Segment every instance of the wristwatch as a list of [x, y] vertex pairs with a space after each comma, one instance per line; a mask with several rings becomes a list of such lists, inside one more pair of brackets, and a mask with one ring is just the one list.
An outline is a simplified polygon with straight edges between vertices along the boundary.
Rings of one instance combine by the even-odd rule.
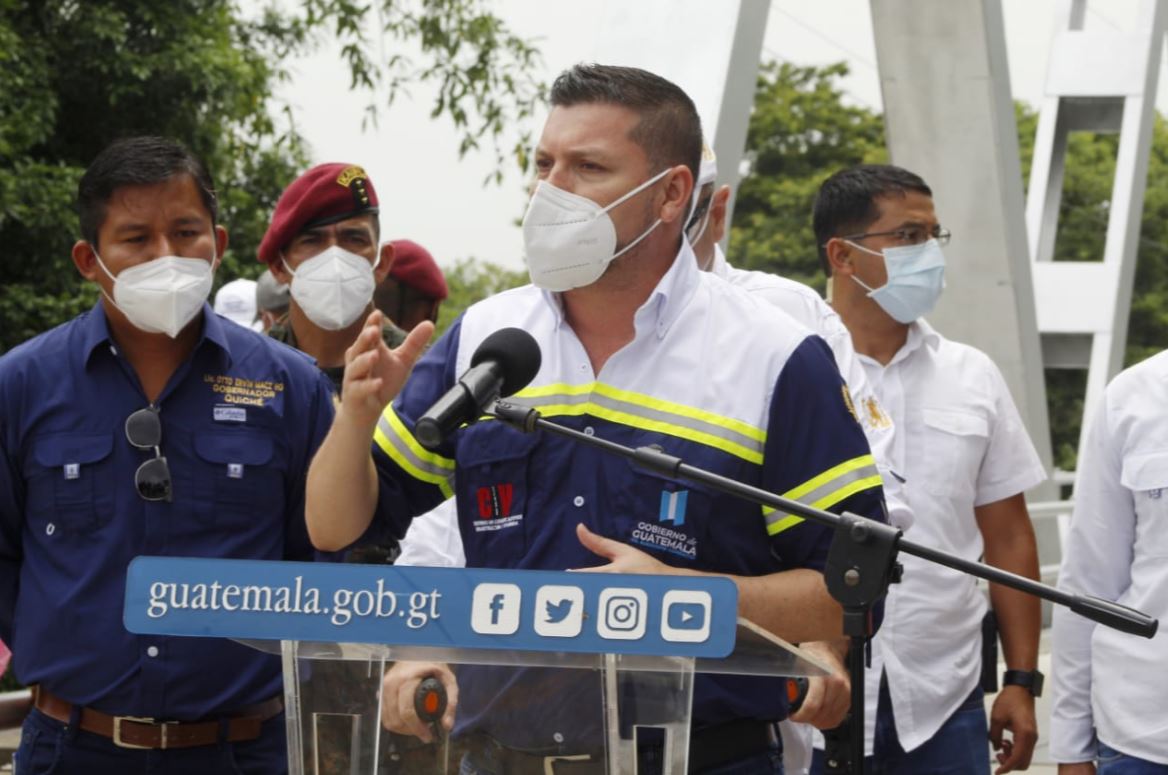
[[1005, 670], [1002, 682], [1003, 686], [1014, 685], [1021, 686], [1028, 689], [1034, 698], [1041, 697], [1043, 688], [1045, 675], [1040, 671], [1036, 669], [1031, 671], [1021, 670]]

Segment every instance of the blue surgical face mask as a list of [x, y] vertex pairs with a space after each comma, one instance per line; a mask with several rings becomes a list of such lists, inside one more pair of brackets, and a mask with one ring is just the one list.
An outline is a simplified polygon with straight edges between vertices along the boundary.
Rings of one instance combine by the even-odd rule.
[[887, 276], [886, 284], [873, 290], [853, 274], [852, 278], [868, 291], [868, 297], [875, 301], [894, 319], [903, 324], [908, 324], [929, 313], [934, 307], [944, 286], [945, 259], [940, 244], [933, 238], [916, 245], [885, 248], [882, 253], [871, 250], [851, 241], [846, 241], [852, 246], [870, 254], [884, 257]]

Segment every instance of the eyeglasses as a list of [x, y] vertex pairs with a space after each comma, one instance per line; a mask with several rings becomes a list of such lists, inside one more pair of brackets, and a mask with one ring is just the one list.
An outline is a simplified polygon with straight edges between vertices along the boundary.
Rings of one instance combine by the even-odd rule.
[[920, 226], [910, 226], [888, 231], [862, 233], [845, 236], [841, 239], [850, 240], [858, 240], [870, 237], [883, 236], [893, 236], [900, 245], [915, 245], [920, 244], [930, 239], [934, 239], [941, 245], [945, 245], [950, 241], [951, 233], [949, 229], [937, 225], [930, 229]]
[[153, 449], [155, 457], [142, 463], [135, 473], [135, 485], [139, 496], [148, 501], [172, 501], [172, 481], [166, 458], [161, 455], [160, 448], [162, 430], [158, 408], [151, 406], [133, 412], [126, 420], [125, 431], [127, 439], [131, 445], [139, 449], [149, 450]]

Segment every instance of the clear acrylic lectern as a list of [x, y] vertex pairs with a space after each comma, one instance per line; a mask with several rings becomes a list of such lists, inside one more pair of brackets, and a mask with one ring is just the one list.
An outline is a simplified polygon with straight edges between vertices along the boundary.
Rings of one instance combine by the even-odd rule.
[[[283, 655], [291, 775], [435, 775], [458, 772], [463, 755], [489, 760], [499, 773], [572, 771], [566, 765], [584, 755], [607, 775], [681, 775], [687, 771], [691, 707], [695, 674], [783, 677], [823, 675], [827, 666], [797, 648], [739, 618], [734, 652], [723, 659], [535, 651], [405, 647], [371, 644], [244, 640], [251, 646]], [[446, 664], [458, 679], [459, 695], [455, 730], [431, 743], [387, 732], [381, 725], [382, 678], [396, 663], [433, 662]]]

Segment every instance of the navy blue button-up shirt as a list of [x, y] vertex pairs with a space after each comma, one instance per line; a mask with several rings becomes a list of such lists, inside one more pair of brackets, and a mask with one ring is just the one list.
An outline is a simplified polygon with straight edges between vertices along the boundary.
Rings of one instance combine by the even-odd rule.
[[264, 559], [309, 559], [312, 554], [302, 513], [307, 464], [331, 423], [333, 408], [328, 381], [305, 355], [217, 316], [204, 304], [202, 336], [188, 359], [177, 369], [157, 401], [162, 427], [161, 452], [167, 459], [173, 483], [173, 502], [147, 502], [138, 496], [134, 482], [136, 468], [155, 453], [131, 446], [123, 432], [126, 417], [149, 404], [132, 367], [117, 351], [100, 301], [93, 310], [25, 343], [0, 358], [0, 636], [11, 645], [19, 680], [38, 684], [69, 701], [110, 713], [183, 720], [218, 715], [281, 693], [280, 660], [228, 640], [131, 635], [123, 628], [122, 613], [127, 563], [137, 555]]

